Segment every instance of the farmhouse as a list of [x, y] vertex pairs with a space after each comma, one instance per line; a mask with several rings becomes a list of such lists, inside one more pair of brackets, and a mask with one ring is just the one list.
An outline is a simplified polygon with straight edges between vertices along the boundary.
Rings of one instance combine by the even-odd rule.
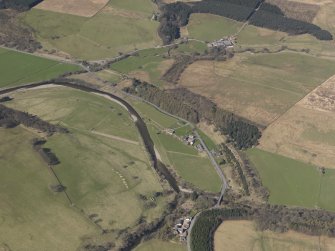
[[193, 146], [195, 142], [196, 138], [195, 135], [189, 135], [185, 137], [184, 140], [188, 145], [192, 145]]
[[189, 217], [183, 217], [185, 218], [180, 218], [177, 222], [173, 228], [173, 232], [180, 237], [180, 241], [186, 241], [187, 236], [188, 234], [188, 230], [190, 227], [192, 219]]
[[211, 48], [233, 48], [234, 44], [234, 38], [232, 37], [227, 37], [229, 38], [224, 38], [217, 40], [216, 40], [212, 42], [207, 44], [208, 47]]

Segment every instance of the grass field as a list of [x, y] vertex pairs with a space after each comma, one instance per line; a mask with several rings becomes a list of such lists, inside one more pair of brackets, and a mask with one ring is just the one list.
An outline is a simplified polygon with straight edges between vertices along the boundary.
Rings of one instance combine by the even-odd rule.
[[222, 37], [236, 34], [239, 29], [242, 25], [242, 23], [219, 16], [210, 14], [191, 14], [189, 23], [187, 26], [188, 33], [190, 38], [193, 38], [208, 42], [222, 38]]
[[190, 146], [186, 145], [178, 139], [163, 132], [160, 132], [154, 125], [149, 125], [149, 131], [162, 160], [164, 163], [173, 168], [182, 179], [192, 184], [199, 189], [211, 192], [218, 192], [220, 189], [220, 180], [215, 170], [205, 153], [199, 154], [195, 148]]
[[257, 231], [253, 221], [224, 221], [220, 226], [215, 233], [214, 242], [215, 243], [214, 248], [215, 251], [224, 251], [228, 246], [230, 251], [283, 251], [281, 250], [290, 251], [313, 251], [317, 250], [330, 251], [335, 251], [335, 239], [324, 236], [311, 236], [291, 231], [284, 233], [277, 233], [269, 231]]
[[317, 167], [298, 161], [254, 148], [247, 151], [249, 157], [254, 165], [257, 169], [261, 177], [264, 186], [268, 188], [270, 192], [269, 203], [278, 204], [300, 206], [311, 208], [320, 208], [332, 211], [335, 211], [335, 199], [330, 191], [335, 190], [335, 171], [331, 169], [326, 169], [324, 176], [322, 173]]
[[47, 250], [76, 250], [81, 243], [84, 236], [99, 234], [99, 231], [96, 227], [79, 213], [75, 208], [71, 207], [68, 201], [63, 193], [55, 194], [49, 189], [50, 185], [57, 184], [57, 182], [37, 153], [32, 149], [30, 141], [35, 135], [22, 128], [19, 127], [14, 129], [4, 129], [0, 128], [0, 135], [2, 142], [0, 149], [0, 170], [2, 174], [0, 177], [1, 184], [0, 195], [0, 250], [15, 250], [19, 251], [30, 250], [42, 251]]
[[234, 58], [225, 62], [207, 61], [198, 61], [189, 66], [182, 75], [179, 83], [194, 92], [210, 98], [223, 108], [236, 113], [260, 124], [267, 125], [287, 110], [308, 93], [328, 78], [334, 73], [335, 61], [327, 60], [315, 57], [294, 53], [260, 54], [256, 55], [247, 53], [235, 55]]
[[43, 58], [22, 53], [0, 48], [0, 88], [39, 81], [46, 80], [56, 77], [66, 72], [75, 71], [80, 69], [79, 66], [62, 63], [55, 61]]
[[154, 251], [158, 250], [163, 251], [186, 251], [187, 249], [186, 247], [179, 243], [175, 243], [169, 242], [153, 239], [154, 240], [150, 240], [139, 245], [134, 251]]
[[[34, 29], [37, 37], [43, 44], [46, 49], [51, 49], [55, 48], [78, 58], [85, 59], [100, 59], [115, 56], [119, 53], [126, 52], [139, 48], [143, 48], [152, 47], [160, 43], [157, 33], [158, 22], [150, 21], [151, 15], [147, 12], [142, 12], [142, 8], [147, 8], [146, 5], [136, 4], [130, 5], [119, 1], [115, 1], [115, 7], [112, 1], [97, 14], [90, 18], [34, 9], [22, 15], [23, 21]], [[139, 8], [136, 12], [132, 8]], [[151, 1], [148, 2], [151, 7]]]
[[[102, 97], [63, 87], [55, 87], [47, 89], [30, 90], [13, 94], [14, 100], [8, 103], [9, 106], [24, 110], [37, 115], [44, 119], [53, 123], [58, 123], [69, 128], [71, 134], [57, 134], [48, 139], [46, 146], [52, 149], [61, 161], [54, 169], [58, 177], [67, 188], [67, 192], [78, 210], [82, 210], [84, 216], [95, 214], [94, 220], [104, 229], [116, 230], [134, 226], [140, 217], [144, 217], [148, 222], [160, 216], [166, 205], [165, 196], [154, 199], [155, 207], [146, 206], [150, 198], [154, 197], [154, 193], [163, 191], [158, 178], [148, 163], [148, 158], [139, 140], [137, 132], [130, 116], [121, 106]], [[148, 200], [140, 199], [140, 195], [146, 196]], [[57, 213], [61, 214], [61, 209]]]

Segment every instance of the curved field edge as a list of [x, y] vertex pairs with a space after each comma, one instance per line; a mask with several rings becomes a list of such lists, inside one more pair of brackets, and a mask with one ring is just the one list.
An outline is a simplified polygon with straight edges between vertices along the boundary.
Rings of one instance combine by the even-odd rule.
[[[69, 195], [75, 204], [75, 208], [71, 208], [65, 204], [75, 216], [70, 216], [75, 219], [79, 218], [90, 227], [94, 229], [93, 233], [88, 231], [79, 236], [85, 235], [90, 236], [91, 240], [101, 239], [100, 233], [101, 229], [96, 229], [96, 224], [105, 229], [119, 230], [135, 225], [138, 219], [143, 217], [150, 221], [160, 216], [166, 204], [166, 197], [155, 197], [156, 192], [162, 192], [162, 188], [148, 162], [146, 154], [141, 146], [127, 143], [98, 135], [92, 134], [90, 130], [92, 125], [107, 134], [113, 133], [123, 138], [128, 138], [139, 141], [137, 133], [121, 132], [125, 127], [124, 123], [128, 123], [127, 127], [128, 131], [133, 131], [132, 120], [120, 106], [101, 97], [63, 88], [54, 87], [50, 90], [42, 89], [13, 93], [14, 100], [6, 104], [13, 107], [20, 108], [29, 107], [29, 112], [36, 114], [45, 119], [54, 123], [66, 124], [72, 132], [68, 135], [57, 134], [48, 139], [47, 147], [52, 148], [62, 163], [54, 168], [56, 173], [66, 187]], [[47, 250], [57, 250], [57, 233], [51, 236], [46, 235], [46, 242], [50, 242]], [[15, 224], [19, 224], [20, 220], [27, 217], [23, 208], [16, 220], [6, 218], [6, 213], [1, 215], [7, 220], [13, 220]], [[44, 196], [55, 196], [48, 188], [49, 183], [43, 183], [38, 185], [43, 188]], [[147, 202], [140, 199], [140, 194], [149, 198], [154, 198], [154, 206], [148, 207]], [[10, 238], [3, 234], [4, 242], [8, 244], [13, 239], [12, 246], [17, 235], [13, 233]], [[43, 201], [38, 194], [31, 193], [32, 203], [38, 198], [43, 205]], [[74, 245], [79, 245], [81, 239], [72, 233], [73, 238], [79, 238], [77, 242], [72, 241]], [[48, 214], [49, 219], [44, 222], [53, 222], [52, 214]], [[27, 159], [22, 162], [29, 166], [31, 162]], [[116, 123], [116, 127], [109, 128], [110, 123]], [[28, 216], [27, 224], [34, 224]], [[35, 246], [33, 250], [46, 250]], [[108, 238], [112, 239], [116, 237], [111, 233]], [[31, 217], [39, 217], [31, 212]], [[47, 167], [42, 166], [48, 175]], [[49, 224], [43, 231], [48, 231]], [[103, 121], [97, 119], [98, 114]], [[75, 116], [78, 111], [81, 116]], [[95, 215], [92, 220], [89, 215]], [[86, 229], [81, 225], [80, 230]], [[29, 158], [30, 155], [21, 154]], [[55, 242], [55, 249], [51, 247]], [[100, 109], [100, 114], [95, 113]], [[3, 206], [1, 210], [7, 210]], [[60, 208], [58, 213], [63, 212]], [[9, 142], [7, 147], [11, 148]], [[16, 167], [21, 168], [22, 164]], [[63, 196], [61, 193], [56, 196]], [[23, 152], [28, 150], [23, 148]], [[80, 209], [76, 213], [76, 208]]]

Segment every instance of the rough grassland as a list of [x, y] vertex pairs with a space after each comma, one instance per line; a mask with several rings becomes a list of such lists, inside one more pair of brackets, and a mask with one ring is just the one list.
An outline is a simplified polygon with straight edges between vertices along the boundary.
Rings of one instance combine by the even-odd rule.
[[0, 88], [12, 86], [27, 83], [45, 80], [53, 78], [58, 76], [66, 72], [75, 71], [80, 69], [79, 66], [62, 63], [55, 61], [43, 58], [22, 53], [13, 51], [0, 48]]
[[210, 41], [222, 38], [222, 37], [236, 34], [239, 29], [242, 25], [242, 23], [219, 16], [210, 14], [192, 14], [187, 28], [190, 38], [198, 39], [204, 41]]
[[175, 243], [169, 242], [153, 239], [154, 240], [150, 240], [139, 245], [135, 250], [136, 251], [158, 251], [156, 250], [165, 251], [186, 251], [187, 249], [186, 247], [179, 243]]
[[[123, 139], [138, 141], [137, 132], [128, 113], [117, 104], [99, 96], [65, 88], [56, 87], [49, 89], [42, 89], [16, 93], [13, 100], [9, 104], [13, 107], [28, 111], [54, 123], [59, 123], [68, 127], [72, 133], [52, 136], [47, 143], [47, 147], [51, 148], [60, 160], [61, 164], [54, 168], [62, 183], [67, 187], [67, 192], [77, 207], [83, 210], [85, 215], [97, 214], [94, 220], [105, 229], [122, 229], [133, 226], [141, 216], [145, 217], [149, 222], [153, 219], [160, 216], [165, 205], [164, 198], [160, 198], [155, 201], [157, 207], [147, 209], [145, 201], [139, 198], [140, 194], [151, 198], [155, 192], [161, 192], [162, 188], [156, 175], [148, 163], [148, 158], [142, 145], [127, 142]], [[92, 130], [105, 133], [105, 135], [96, 135]]]
[[249, 157], [254, 165], [257, 169], [261, 177], [264, 186], [268, 188], [270, 192], [269, 202], [275, 204], [279, 204], [297, 206], [301, 206], [311, 208], [320, 208], [332, 211], [335, 211], [335, 199], [331, 191], [335, 189], [335, 171], [331, 169], [326, 169], [326, 173], [323, 175], [320, 169], [314, 166], [275, 154], [267, 152], [255, 148], [247, 151]]
[[56, 1], [52, 0], [45, 0], [35, 7], [37, 9], [46, 10], [56, 12], [81, 16], [87, 17], [91, 17], [94, 15], [110, 1], [108, 0], [60, 0]]
[[260, 54], [256, 55], [247, 53], [237, 55], [233, 58], [225, 62], [201, 61], [196, 62], [189, 66], [182, 75], [179, 83], [194, 92], [208, 97], [217, 103], [221, 107], [227, 110], [232, 111], [255, 122], [265, 125], [270, 123], [286, 111], [298, 101], [333, 74], [335, 66], [335, 62], [310, 56], [294, 53]]
[[335, 94], [335, 75], [308, 95], [272, 124], [264, 131], [260, 143], [260, 148], [277, 153], [309, 163], [330, 168], [335, 168], [335, 130], [334, 126], [335, 122], [335, 108], [334, 104]]
[[109, 4], [96, 15], [91, 18], [86, 18], [77, 16], [34, 9], [24, 14], [23, 17], [24, 22], [33, 28], [37, 37], [43, 44], [45, 48], [50, 49], [54, 48], [67, 53], [75, 57], [85, 59], [97, 59], [106, 58], [118, 55], [119, 52], [127, 52], [139, 48], [143, 48], [152, 47], [160, 43], [157, 33], [158, 22], [151, 21], [147, 13], [139, 12], [135, 12], [125, 9], [116, 9]]
[[85, 235], [98, 234], [99, 230], [90, 222], [82, 216], [80, 212], [71, 206], [63, 193], [55, 194], [49, 189], [49, 186], [57, 183], [45, 164], [36, 152], [33, 151], [30, 141], [35, 136], [25, 129], [19, 127], [14, 129], [4, 129], [0, 128], [0, 136], [2, 142], [0, 146], [0, 172], [1, 170], [0, 182], [0, 250], [15, 250], [19, 251], [32, 250], [41, 251], [48, 250], [52, 251], [61, 250], [75, 250], [79, 247], [81, 240]]
[[230, 251], [284, 251], [313, 251], [317, 250], [330, 251], [335, 251], [335, 239], [323, 236], [311, 236], [291, 231], [284, 233], [278, 233], [267, 231], [261, 232], [256, 230], [254, 223], [251, 221], [224, 221], [217, 230], [215, 234], [215, 251], [225, 251], [228, 246]]

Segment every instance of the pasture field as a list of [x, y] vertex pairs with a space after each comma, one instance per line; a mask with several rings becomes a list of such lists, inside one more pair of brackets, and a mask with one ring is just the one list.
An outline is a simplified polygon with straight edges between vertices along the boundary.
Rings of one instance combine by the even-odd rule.
[[148, 241], [147, 241], [139, 245], [134, 251], [158, 251], [156, 250], [165, 251], [186, 251], [187, 249], [186, 247], [179, 243], [168, 242], [155, 239], [153, 239]]
[[277, 233], [269, 231], [258, 231], [255, 226], [255, 222], [242, 220], [240, 221], [224, 221], [219, 227], [215, 233], [214, 238], [214, 251], [224, 251], [228, 246], [230, 251], [280, 251], [284, 250], [289, 251], [313, 251], [317, 250], [330, 251], [335, 251], [335, 239], [324, 236], [311, 236], [292, 231], [281, 233]]
[[118, 62], [111, 65], [111, 69], [124, 74], [128, 74], [139, 78], [146, 81], [151, 82], [156, 84], [161, 82], [160, 78], [169, 68], [172, 65], [173, 61], [172, 59], [164, 59], [163, 56], [168, 50], [165, 48], [161, 48], [159, 49], [151, 49], [140, 51], [138, 55], [132, 56], [128, 58]]
[[66, 72], [74, 71], [82, 69], [78, 66], [59, 62], [31, 55], [1, 48], [0, 49], [0, 88], [18, 85], [20, 84], [46, 80], [56, 77]]
[[111, 2], [95, 15], [90, 18], [36, 9], [33, 9], [26, 13], [22, 14], [22, 21], [33, 28], [38, 39], [47, 50], [55, 49], [69, 54], [74, 57], [81, 59], [89, 59], [89, 60], [106, 58], [116, 56], [120, 53], [131, 51], [135, 49], [153, 47], [160, 44], [160, 40], [157, 34], [158, 22], [152, 21], [150, 14], [144, 12], [127, 9], [117, 9]]
[[188, 54], [197, 53], [202, 53], [207, 49], [207, 45], [205, 43], [197, 41], [191, 40], [190, 39], [187, 43], [179, 44], [177, 49], [176, 50], [176, 51]]
[[216, 193], [220, 191], [221, 186], [220, 179], [210, 161], [207, 157], [200, 156], [194, 155], [187, 155], [183, 153], [168, 152], [168, 156], [173, 166], [176, 170], [179, 175], [186, 181], [191, 183], [200, 189], [206, 191]]
[[273, 121], [325, 80], [334, 74], [335, 61], [328, 60], [296, 53], [286, 52], [274, 54], [254, 54], [248, 53], [238, 54], [233, 58], [225, 62], [209, 61], [198, 61], [192, 64], [185, 70], [180, 79], [179, 84], [198, 94], [208, 97], [216, 103], [223, 109], [234, 112], [241, 116], [263, 125], [267, 125]]
[[325, 169], [325, 174], [322, 174], [320, 168], [306, 163], [268, 152], [254, 148], [247, 151], [247, 153], [251, 161], [258, 171], [264, 186], [268, 188], [270, 193], [269, 202], [273, 204], [277, 204], [297, 206], [312, 208], [320, 208], [335, 212], [335, 199], [331, 191], [335, 189], [335, 171], [331, 169]]
[[[70, 129], [70, 134], [57, 134], [49, 138], [46, 144], [57, 156], [62, 162], [53, 169], [66, 188], [68, 194], [78, 210], [82, 211], [84, 216], [94, 215], [92, 220], [104, 229], [119, 230], [136, 225], [139, 218], [144, 217], [148, 222], [160, 216], [166, 205], [166, 197], [160, 197], [154, 198], [154, 193], [164, 191], [156, 174], [149, 165], [147, 154], [141, 144], [135, 127], [127, 111], [117, 104], [99, 96], [63, 87], [56, 87], [48, 89], [39, 89], [13, 93], [14, 100], [7, 103], [12, 107], [27, 111], [53, 123], [58, 123]], [[148, 206], [147, 203], [152, 202], [151, 197], [154, 202], [154, 206]], [[146, 196], [147, 200], [142, 199], [140, 195]]]
[[61, 1], [45, 0], [39, 4], [34, 8], [38, 9], [45, 10], [62, 13], [81, 16], [87, 17], [91, 17], [94, 15], [101, 9], [110, 1], [108, 0], [71, 0]]
[[187, 29], [190, 38], [192, 38], [204, 41], [208, 41], [208, 42], [219, 39], [226, 36], [235, 35], [238, 31], [242, 25], [242, 23], [219, 16], [211, 14], [202, 14], [192, 14], [190, 17], [189, 24], [187, 25]]
[[70, 206], [70, 204], [63, 193], [56, 194], [51, 191], [49, 185], [59, 184], [49, 171], [48, 167], [36, 152], [32, 148], [31, 141], [36, 135], [20, 127], [13, 129], [6, 129], [0, 128], [0, 135], [2, 142], [0, 149], [0, 169], [1, 173], [0, 180], [0, 250], [17, 250], [19, 251], [30, 250], [42, 251], [47, 250], [75, 250], [82, 244], [82, 239], [86, 236], [99, 234], [99, 230], [93, 223], [89, 221], [75, 208]]
[[334, 105], [335, 83], [335, 76], [334, 76], [322, 84], [316, 89], [295, 105], [276, 121], [269, 126], [263, 133], [259, 148], [272, 152], [280, 154], [312, 164], [329, 168], [335, 168], [335, 131], [334, 127], [335, 119], [334, 115], [335, 109]]

